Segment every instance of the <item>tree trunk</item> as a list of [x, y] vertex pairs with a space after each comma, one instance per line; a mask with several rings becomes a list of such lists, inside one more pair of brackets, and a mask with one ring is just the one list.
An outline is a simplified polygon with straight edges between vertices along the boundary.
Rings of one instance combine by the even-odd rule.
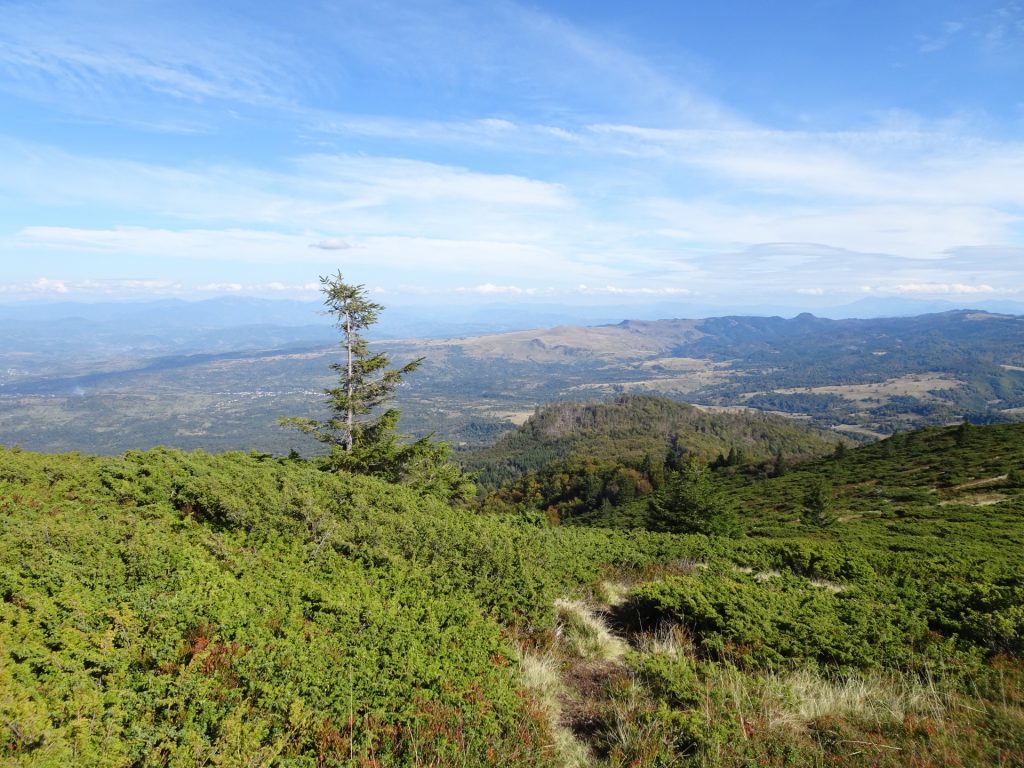
[[347, 428], [345, 440], [345, 448], [346, 452], [351, 452], [353, 444], [353, 430], [354, 422], [353, 399], [354, 394], [353, 373], [352, 320], [351, 312], [346, 312], [346, 324], [345, 328], [347, 355]]

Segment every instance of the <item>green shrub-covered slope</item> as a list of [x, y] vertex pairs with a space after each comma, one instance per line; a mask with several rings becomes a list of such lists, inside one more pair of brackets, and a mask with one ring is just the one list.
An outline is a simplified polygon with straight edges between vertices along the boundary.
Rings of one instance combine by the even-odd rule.
[[[642, 497], [566, 519], [565, 508], [556, 509], [564, 524], [658, 525], [667, 530], [722, 530], [706, 539], [708, 554], [621, 579], [593, 609], [605, 615], [630, 648], [618, 672], [609, 674], [579, 721], [600, 723], [592, 744], [613, 765], [1024, 765], [1021, 654], [1024, 650], [1024, 425], [932, 427], [859, 448], [836, 447], [829, 457], [803, 462], [713, 462], [717, 468], [667, 468], [660, 486]], [[544, 494], [508, 493], [497, 494], [552, 514]], [[567, 661], [568, 678], [579, 679], [581, 662]], [[558, 651], [572, 660], [571, 644]]]
[[730, 565], [707, 561], [634, 586], [617, 613], [640, 627], [631, 664], [633, 679], [655, 703], [632, 710], [636, 732], [646, 723], [651, 733], [629, 742], [621, 754], [641, 756], [641, 764], [668, 764], [683, 751], [699, 765], [1024, 766], [1024, 680], [1020, 659], [1024, 649], [1024, 425], [964, 425], [899, 434], [874, 445], [845, 450], [761, 480], [757, 468], [721, 468], [713, 478], [717, 497], [737, 511], [747, 528], [746, 537], [733, 540]]
[[[552, 524], [542, 510], [508, 502], [500, 514], [450, 506], [428, 494], [373, 478], [324, 472], [313, 462], [244, 454], [211, 455], [158, 449], [114, 458], [35, 454], [0, 448], [0, 766], [863, 766], [1024, 765], [1024, 645], [1024, 425], [927, 429], [787, 469], [773, 478], [734, 464], [698, 478], [715, 504], [727, 501], [744, 535], [687, 535]], [[656, 495], [661, 516], [675, 514], [669, 495]], [[691, 481], [670, 472], [665, 486]]]
[[653, 535], [579, 531], [572, 535], [509, 518], [484, 518], [373, 478], [324, 473], [308, 463], [239, 454], [213, 455], [156, 450], [115, 459], [0, 451], [0, 763], [43, 765], [347, 765], [352, 757], [383, 765], [550, 765], [544, 725], [519, 689], [511, 628], [526, 637], [551, 623], [554, 599], [575, 585], [593, 581], [606, 563], [633, 568], [681, 555], [683, 544]]

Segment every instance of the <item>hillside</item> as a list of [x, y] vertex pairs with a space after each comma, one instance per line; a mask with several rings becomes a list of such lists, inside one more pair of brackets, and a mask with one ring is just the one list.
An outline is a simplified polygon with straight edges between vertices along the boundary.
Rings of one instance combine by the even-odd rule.
[[[820, 483], [827, 492], [828, 513], [836, 522], [822, 529], [821, 534], [853, 546], [864, 546], [877, 553], [879, 559], [921, 556], [921, 578], [933, 578], [941, 570], [935, 562], [967, 562], [980, 574], [995, 566], [1017, 583], [1024, 575], [1020, 554], [1024, 549], [1024, 424], [976, 426], [965, 424], [954, 427], [926, 429], [894, 435], [888, 439], [796, 467], [782, 476], [755, 482], [736, 476], [723, 478], [723, 492], [757, 524], [753, 534], [772, 537], [791, 536], [806, 511], [808, 490]], [[1024, 624], [1015, 629], [1019, 644]]]
[[[436, 766], [837, 766], [1016, 765], [1024, 761], [1024, 583], [1019, 554], [1024, 544], [1024, 426], [929, 429], [806, 464], [764, 481], [728, 467], [713, 478], [738, 509], [748, 535], [731, 538], [553, 526], [524, 506], [496, 515], [447, 506], [428, 494], [371, 478], [321, 472], [316, 463], [237, 453], [218, 456], [161, 449], [108, 458], [0, 450], [0, 718], [0, 763], [13, 765]], [[827, 481], [833, 519], [817, 524], [801, 513], [809, 488]]]
[[596, 579], [602, 566], [613, 562], [638, 567], [685, 548], [647, 536], [613, 537], [598, 532], [566, 542], [554, 532], [504, 519], [482, 518], [371, 478], [327, 474], [310, 465], [239, 454], [216, 456], [159, 450], [111, 459], [42, 455], [0, 450], [0, 680], [0, 759], [27, 765], [342, 765], [358, 754], [362, 764], [414, 765], [441, 764], [550, 765], [544, 746], [548, 727], [518, 690], [516, 646], [503, 634], [514, 627], [527, 634], [552, 622], [554, 599], [576, 585]]
[[747, 411], [733, 412], [706, 409], [661, 397], [629, 395], [605, 402], [553, 404], [540, 408], [518, 429], [501, 437], [493, 446], [463, 456], [464, 466], [478, 473], [479, 481], [489, 486], [517, 477], [557, 460], [586, 457], [626, 465], [638, 465], [646, 459], [663, 461], [670, 452], [698, 455], [708, 461], [738, 450], [750, 461], [761, 461], [773, 458], [779, 453], [801, 458], [822, 455], [833, 450], [842, 439], [787, 418]]
[[[462, 466], [473, 473], [481, 485], [494, 492], [490, 502], [527, 503], [564, 522], [582, 521], [595, 522], [598, 511], [647, 498], [664, 486], [670, 473], [692, 458], [729, 465], [755, 463], [769, 468], [780, 462], [798, 461], [831, 453], [844, 439], [784, 417], [747, 411], [732, 412], [701, 408], [661, 397], [625, 395], [606, 402], [553, 404], [539, 409], [518, 429], [501, 437], [493, 447], [462, 455]], [[643, 525], [631, 518], [628, 525]], [[607, 515], [602, 523], [613, 524]]]

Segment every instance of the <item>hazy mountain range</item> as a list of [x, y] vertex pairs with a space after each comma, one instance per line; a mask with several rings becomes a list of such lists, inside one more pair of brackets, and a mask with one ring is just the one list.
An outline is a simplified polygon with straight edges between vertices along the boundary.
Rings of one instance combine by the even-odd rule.
[[[200, 301], [173, 299], [132, 302], [28, 302], [0, 304], [0, 353], [57, 351], [71, 347], [83, 352], [92, 348], [143, 353], [205, 351], [271, 346], [301, 339], [316, 342], [336, 337], [319, 302], [262, 299], [247, 297], [222, 297]], [[570, 324], [595, 325], [617, 323], [627, 319], [702, 318], [733, 315], [793, 317], [805, 310], [782, 306], [724, 307], [678, 301], [596, 306], [521, 301], [458, 305], [407, 305], [387, 307], [371, 334], [375, 338], [445, 338]], [[831, 319], [901, 317], [948, 311], [964, 307], [949, 302], [888, 298], [866, 298], [852, 304], [814, 309], [815, 316]], [[1024, 314], [1024, 303], [981, 301], [970, 307], [998, 313]]]
[[[569, 324], [430, 338], [452, 320], [387, 310], [375, 332], [392, 339], [376, 341], [399, 363], [423, 356], [427, 360], [399, 393], [405, 433], [431, 434], [460, 445], [485, 446], [548, 402], [601, 400], [624, 392], [661, 395], [711, 408], [738, 408], [781, 413], [863, 440], [924, 424], [1017, 420], [1024, 411], [1024, 316], [960, 310], [907, 317], [832, 320], [805, 313], [792, 318], [744, 316], [663, 320], [633, 319], [598, 325]], [[0, 443], [42, 450], [76, 450], [111, 453], [159, 444], [208, 449], [313, 450], [311, 443], [276, 426], [279, 415], [318, 415], [322, 388], [333, 383], [328, 365], [337, 357], [337, 332], [312, 304], [237, 299], [190, 303], [174, 301], [138, 304], [8, 306], [0, 328]]]

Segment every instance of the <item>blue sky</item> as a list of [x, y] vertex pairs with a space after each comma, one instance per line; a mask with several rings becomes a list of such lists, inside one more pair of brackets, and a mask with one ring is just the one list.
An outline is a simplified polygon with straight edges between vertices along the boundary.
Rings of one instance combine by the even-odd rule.
[[337, 271], [372, 288], [384, 303], [504, 300], [607, 303], [673, 301], [732, 306], [769, 302], [813, 308], [868, 297], [940, 298], [966, 305], [997, 299], [1024, 300], [1024, 0], [849, 2], [842, 0], [684, 2], [447, 2], [443, 0], [352, 2], [0, 2], [0, 300], [201, 297], [229, 294], [314, 298], [317, 275]]

